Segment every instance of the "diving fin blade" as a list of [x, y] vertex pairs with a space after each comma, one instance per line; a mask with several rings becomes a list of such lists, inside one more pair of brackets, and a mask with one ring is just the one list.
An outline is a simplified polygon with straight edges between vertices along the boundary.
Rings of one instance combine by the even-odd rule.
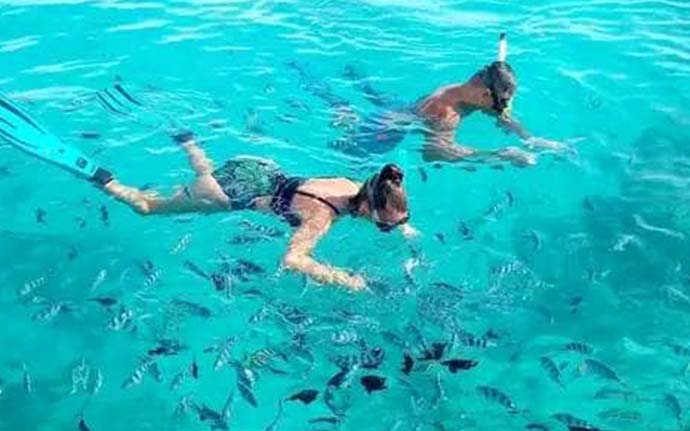
[[31, 155], [59, 166], [77, 175], [91, 180], [99, 167], [77, 149], [64, 143], [58, 138], [40, 125], [26, 113], [4, 96], [0, 95], [0, 138], [10, 144]]

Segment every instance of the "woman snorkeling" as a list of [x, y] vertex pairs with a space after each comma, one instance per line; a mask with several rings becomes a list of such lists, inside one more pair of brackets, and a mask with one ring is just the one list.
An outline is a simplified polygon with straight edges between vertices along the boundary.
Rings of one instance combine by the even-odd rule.
[[340, 285], [352, 290], [360, 290], [366, 287], [362, 276], [316, 261], [311, 254], [321, 237], [325, 235], [336, 220], [346, 214], [372, 221], [382, 232], [389, 232], [400, 226], [406, 236], [415, 232], [407, 223], [409, 216], [406, 193], [403, 184], [403, 172], [397, 165], [388, 164], [362, 184], [343, 177], [313, 178], [289, 177], [272, 161], [254, 157], [235, 157], [217, 169], [196, 142], [192, 133], [179, 134], [173, 137], [185, 151], [195, 175], [195, 180], [168, 197], [122, 184], [109, 171], [99, 167], [76, 149], [61, 142], [8, 100], [0, 97], [0, 138], [33, 155], [58, 165], [95, 183], [105, 192], [143, 215], [175, 214], [195, 212], [210, 213], [240, 210], [253, 210], [271, 213], [284, 217], [295, 229], [282, 261], [285, 268], [303, 273], [320, 283]]

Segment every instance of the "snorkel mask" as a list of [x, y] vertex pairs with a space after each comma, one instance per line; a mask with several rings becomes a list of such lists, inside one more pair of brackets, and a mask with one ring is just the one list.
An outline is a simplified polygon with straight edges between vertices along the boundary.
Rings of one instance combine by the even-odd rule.
[[493, 102], [492, 109], [496, 111], [501, 117], [509, 117], [510, 113], [510, 105], [512, 97], [516, 89], [517, 84], [515, 76], [511, 66], [506, 62], [508, 46], [505, 33], [501, 33], [499, 39], [499, 43], [497, 60], [485, 68], [481, 73], [481, 78], [483, 83], [490, 91]]
[[378, 173], [365, 182], [362, 188], [369, 206], [371, 218], [381, 232], [389, 232], [397, 227], [406, 223], [409, 221], [409, 215], [394, 223], [383, 221], [380, 212], [386, 208], [388, 201], [384, 188], [385, 186], [384, 182], [389, 181], [398, 186], [401, 184], [404, 177], [403, 171], [396, 164], [388, 164]]

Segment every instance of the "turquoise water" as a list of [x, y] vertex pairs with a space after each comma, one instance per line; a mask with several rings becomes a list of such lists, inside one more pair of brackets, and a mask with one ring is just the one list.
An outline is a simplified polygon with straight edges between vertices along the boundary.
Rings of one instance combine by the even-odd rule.
[[[92, 430], [210, 429], [193, 411], [174, 415], [182, 396], [220, 411], [231, 392], [235, 392], [230, 430], [263, 430], [272, 423], [280, 400], [305, 388], [321, 391], [310, 406], [288, 401], [276, 429], [467, 430], [518, 430], [536, 422], [553, 430], [568, 429], [554, 414], [570, 414], [604, 430], [687, 430], [690, 395], [688, 336], [690, 303], [688, 203], [690, 99], [690, 6], [684, 1], [537, 1], [528, 3], [382, 0], [293, 2], [15, 0], [0, 2], [0, 88], [56, 134], [112, 169], [126, 183], [168, 192], [192, 176], [186, 161], [167, 135], [171, 121], [193, 129], [217, 162], [241, 153], [271, 157], [292, 174], [366, 176], [382, 161], [395, 161], [405, 169], [413, 223], [423, 236], [409, 243], [398, 234], [382, 235], [365, 222], [347, 219], [337, 224], [316, 250], [319, 259], [383, 280], [385, 287], [360, 295], [315, 285], [278, 268], [290, 228], [276, 218], [245, 212], [206, 216], [140, 217], [88, 184], [5, 145], [0, 146], [0, 258], [0, 308], [5, 324], [0, 332], [0, 430], [77, 429], [81, 415]], [[462, 81], [495, 56], [496, 37], [501, 30], [509, 33], [511, 62], [521, 82], [513, 112], [533, 134], [570, 143], [576, 151], [568, 156], [541, 155], [536, 167], [495, 169], [424, 165], [419, 154], [421, 135], [411, 133], [393, 150], [361, 161], [330, 148], [342, 134], [333, 107], [314, 95], [313, 88], [328, 88], [362, 118], [376, 111], [343, 71], [352, 66], [383, 91], [409, 103], [445, 84]], [[286, 354], [270, 362], [280, 373], [257, 367], [254, 408], [239, 394], [232, 366], [213, 371], [216, 354], [203, 351], [233, 335], [238, 338], [231, 355], [238, 360], [263, 347]], [[335, 391], [335, 404], [344, 411], [338, 425], [308, 421], [334, 415], [322, 398], [327, 381], [338, 371], [336, 356], [360, 355], [360, 340], [386, 351], [379, 370], [356, 370], [351, 385]], [[455, 341], [445, 357], [477, 360], [477, 367], [454, 374], [439, 364], [416, 367], [408, 377], [400, 371], [404, 351], [420, 357], [425, 343]], [[156, 358], [163, 382], [146, 373], [140, 384], [123, 389], [123, 383], [160, 338], [177, 340], [188, 348], [175, 356]], [[520, 143], [496, 129], [490, 119], [473, 116], [464, 122], [458, 139], [485, 149]], [[240, 258], [256, 263], [264, 272], [232, 275], [233, 295], [220, 292], [185, 266], [186, 260], [211, 273], [227, 262], [236, 269]], [[107, 112], [94, 96], [118, 79], [147, 106], [125, 116]], [[88, 298], [111, 297], [133, 312], [133, 323], [119, 332], [107, 328], [113, 314]], [[358, 380], [369, 373], [387, 378], [385, 391], [366, 394]], [[199, 376], [170, 391], [171, 380], [197, 358]], [[482, 396], [477, 387], [497, 388], [512, 399], [514, 410]], [[212, 312], [210, 319], [185, 313], [179, 299], [202, 305]], [[45, 321], [37, 316], [47, 305], [69, 303], [69, 310]], [[82, 362], [91, 371], [87, 384], [73, 386], [72, 372]], [[140, 266], [152, 261], [160, 277], [147, 283]], [[593, 351], [584, 354], [564, 348], [570, 342], [586, 343]], [[562, 386], [553, 380], [542, 358], [553, 360]], [[467, 333], [489, 342], [487, 347], [470, 346]], [[20, 291], [35, 280], [45, 280], [28, 296]], [[607, 365], [617, 376], [596, 368], [587, 358]], [[294, 334], [304, 334], [303, 351], [296, 347]], [[299, 308], [305, 315], [286, 314], [286, 305]], [[301, 77], [289, 63], [297, 62], [308, 77]], [[174, 250], [182, 238], [189, 238], [189, 246]], [[249, 320], [264, 308], [268, 316]], [[463, 235], [462, 221], [473, 231]]]

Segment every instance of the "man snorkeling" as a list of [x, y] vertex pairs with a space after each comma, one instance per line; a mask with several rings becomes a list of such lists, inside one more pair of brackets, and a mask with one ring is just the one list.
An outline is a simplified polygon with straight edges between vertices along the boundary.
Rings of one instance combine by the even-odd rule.
[[389, 232], [400, 226], [405, 235], [415, 234], [408, 224], [409, 214], [402, 169], [389, 163], [362, 184], [343, 177], [307, 178], [287, 176], [274, 162], [254, 157], [235, 157], [216, 169], [190, 133], [179, 134], [174, 137], [186, 154], [195, 175], [193, 183], [181, 187], [170, 198], [122, 184], [107, 170], [100, 167], [76, 149], [63, 143], [8, 100], [0, 96], [0, 138], [26, 152], [57, 165], [95, 183], [105, 192], [143, 215], [186, 213], [212, 213], [247, 209], [268, 212], [284, 217], [295, 229], [282, 261], [288, 269], [303, 273], [320, 283], [341, 285], [351, 290], [360, 290], [366, 287], [364, 277], [317, 261], [311, 255], [319, 240], [327, 233], [334, 222], [343, 216], [349, 215], [371, 221], [383, 232]]
[[[346, 130], [346, 135], [333, 145], [343, 152], [360, 157], [390, 151], [403, 140], [412, 123], [420, 120], [425, 125], [419, 131], [426, 137], [422, 150], [423, 160], [431, 162], [497, 162], [506, 161], [518, 166], [535, 165], [536, 155], [516, 147], [510, 147], [493, 151], [481, 150], [458, 144], [455, 138], [455, 134], [463, 119], [478, 111], [496, 118], [498, 123], [504, 130], [517, 134], [528, 149], [546, 148], [563, 150], [563, 144], [533, 137], [511, 116], [511, 103], [517, 89], [517, 81], [512, 68], [507, 62], [507, 42], [505, 34], [501, 34], [499, 40], [498, 59], [477, 72], [466, 83], [444, 86], [411, 106], [400, 102], [375, 90], [366, 79], [359, 75], [351, 68], [346, 68], [346, 76], [355, 81], [367, 100], [384, 111], [357, 123], [344, 121], [339, 125]], [[305, 86], [307, 90], [328, 103], [341, 118], [356, 118], [356, 115], [348, 114], [348, 103], [332, 94], [327, 85], [316, 85], [312, 83]], [[298, 69], [306, 83], [304, 70]]]

